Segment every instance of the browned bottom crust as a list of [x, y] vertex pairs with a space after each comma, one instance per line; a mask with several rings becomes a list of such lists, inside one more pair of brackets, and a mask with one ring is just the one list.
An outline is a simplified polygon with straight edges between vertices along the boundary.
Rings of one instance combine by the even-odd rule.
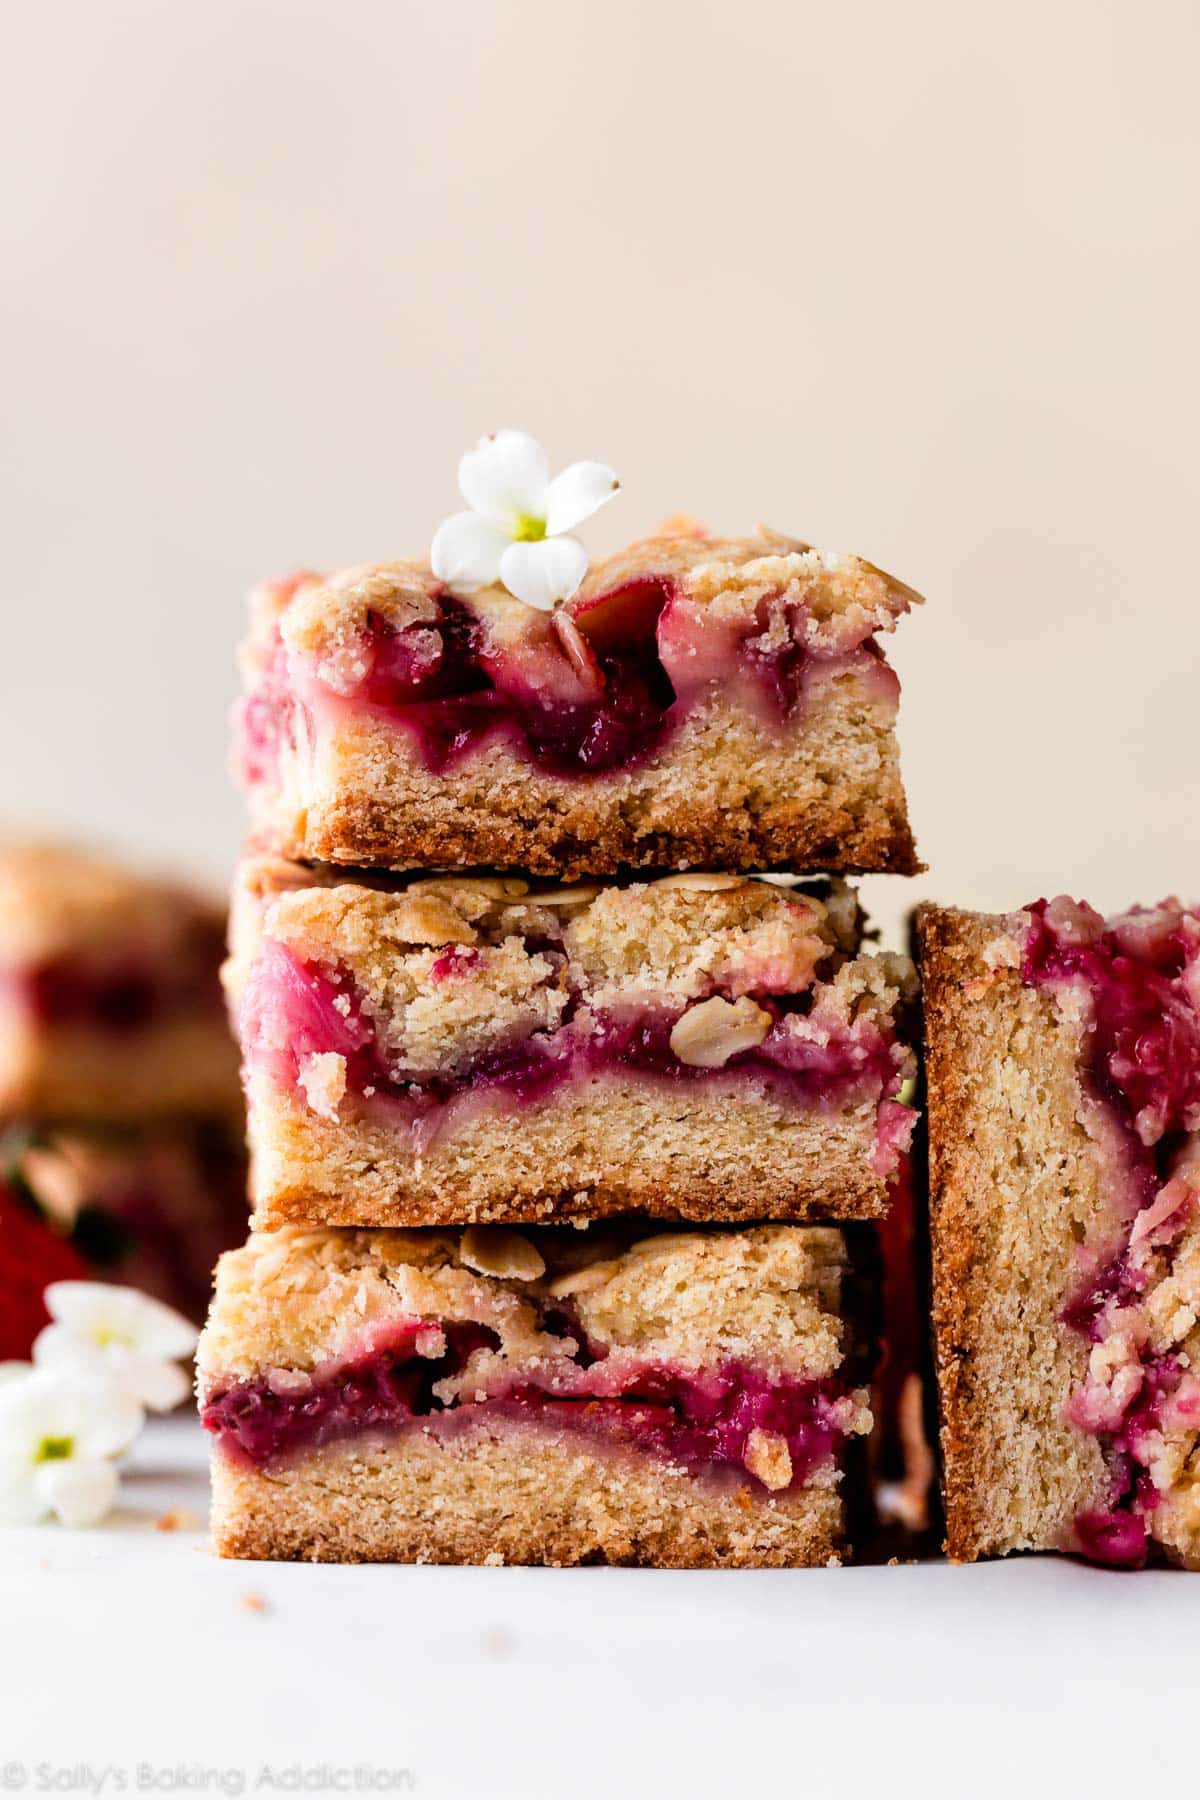
[[877, 1113], [873, 1100], [841, 1111], [796, 1111], [751, 1091], [656, 1089], [652, 1084], [604, 1076], [525, 1109], [483, 1104], [458, 1131], [446, 1131], [418, 1158], [405, 1135], [366, 1120], [325, 1120], [257, 1074], [250, 1076], [250, 1098], [254, 1128], [254, 1222], [259, 1228], [304, 1221], [326, 1225], [405, 1226], [494, 1222], [529, 1223], [641, 1213], [660, 1219], [719, 1222], [880, 1218], [888, 1208], [887, 1182], [871, 1169]]
[[599, 1562], [668, 1568], [803, 1567], [838, 1561], [843, 1550], [843, 1507], [832, 1473], [785, 1499], [752, 1497], [742, 1483], [703, 1480], [643, 1458], [603, 1452], [562, 1433], [475, 1429], [439, 1436], [429, 1429], [377, 1444], [333, 1445], [263, 1470], [214, 1452], [212, 1528], [216, 1553], [229, 1558], [342, 1562], [574, 1565]]
[[1062, 1407], [1085, 1373], [1088, 1349], [1083, 1337], [1058, 1322], [1082, 1229], [1104, 1212], [1104, 1185], [1094, 1146], [1081, 1121], [1077, 1033], [1060, 1018], [1050, 997], [1024, 986], [1015, 968], [990, 969], [984, 948], [1005, 934], [1006, 920], [928, 906], [918, 912], [918, 940], [925, 999], [934, 1331], [940, 1402], [947, 1550], [956, 1560], [1063, 1546], [1076, 1511], [1103, 1502], [1108, 1480], [1099, 1441], [1065, 1423]]
[[813, 694], [801, 731], [776, 741], [727, 703], [712, 703], [691, 716], [663, 755], [638, 770], [590, 780], [548, 776], [501, 744], [493, 744], [444, 775], [430, 775], [408, 749], [406, 735], [366, 720], [345, 720], [312, 762], [285, 771], [285, 787], [258, 820], [280, 851], [299, 860], [398, 868], [515, 867], [565, 880], [632, 869], [715, 869], [917, 873], [920, 869], [908, 820], [894, 728], [894, 702], [867, 692], [859, 676], [847, 672]]

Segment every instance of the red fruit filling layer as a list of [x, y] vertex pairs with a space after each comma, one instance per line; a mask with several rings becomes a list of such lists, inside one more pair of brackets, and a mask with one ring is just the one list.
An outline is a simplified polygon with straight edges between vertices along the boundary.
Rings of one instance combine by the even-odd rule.
[[443, 591], [434, 618], [400, 628], [374, 613], [353, 647], [339, 646], [336, 668], [310, 662], [277, 643], [239, 714], [240, 761], [246, 785], [274, 779], [280, 747], [307, 736], [302, 716], [348, 703], [407, 731], [427, 771], [440, 774], [497, 738], [550, 776], [589, 777], [637, 766], [663, 747], [701, 697], [715, 690], [733, 691], [765, 727], [779, 729], [800, 707], [806, 685], [817, 672], [853, 667], [896, 694], [896, 683], [873, 637], [832, 650], [806, 644], [804, 605], [777, 594], [762, 598], [753, 617], [734, 622], [709, 618], [665, 578], [632, 581], [601, 596], [571, 602], [516, 643], [498, 644], [470, 605]]
[[[684, 1008], [636, 1008], [617, 1014], [569, 1009], [558, 1027], [480, 1052], [449, 1071], [414, 1071], [389, 1063], [362, 994], [349, 971], [310, 963], [283, 945], [268, 940], [249, 978], [241, 1006], [240, 1032], [247, 1063], [265, 1070], [285, 1092], [296, 1089], [309, 1056], [333, 1052], [346, 1060], [346, 1092], [415, 1129], [425, 1144], [433, 1139], [449, 1104], [465, 1093], [502, 1095], [517, 1106], [542, 1101], [565, 1084], [619, 1069], [669, 1084], [690, 1085], [752, 1075], [776, 1098], [796, 1107], [831, 1106], [869, 1095], [881, 1100], [875, 1158], [878, 1174], [893, 1173], [909, 1144], [915, 1113], [890, 1099], [901, 1087], [903, 1050], [871, 1020], [847, 1025], [839, 1020], [810, 1038], [789, 1030], [789, 1020], [806, 1015], [810, 995], [754, 997], [775, 1020], [761, 1045], [731, 1057], [722, 1068], [706, 1068], [682, 1063], [670, 1047], [670, 1034]], [[436, 969], [461, 952], [446, 951], [433, 965]]]
[[[1086, 1085], [1116, 1133], [1117, 1209], [1124, 1220], [1116, 1241], [1086, 1241], [1080, 1254], [1086, 1273], [1062, 1310], [1062, 1321], [1093, 1345], [1104, 1345], [1118, 1330], [1127, 1334], [1154, 1282], [1154, 1252], [1168, 1252], [1196, 1212], [1197, 1193], [1173, 1171], [1183, 1142], [1200, 1127], [1200, 914], [1171, 901], [1153, 909], [1136, 909], [1110, 923], [1085, 905], [1063, 898], [1035, 903], [1024, 948], [1023, 979], [1052, 991], [1081, 990], [1086, 998]], [[1111, 1380], [1088, 1379], [1067, 1407], [1071, 1422], [1101, 1439], [1113, 1482], [1110, 1504], [1079, 1515], [1075, 1522], [1076, 1547], [1088, 1558], [1117, 1567], [1140, 1567], [1148, 1558], [1148, 1516], [1162, 1500], [1150, 1474], [1151, 1455], [1165, 1432], [1200, 1429], [1200, 1383], [1179, 1358], [1142, 1343], [1135, 1362], [1123, 1360]]]
[[[703, 1372], [613, 1358], [582, 1346], [582, 1333], [568, 1319], [550, 1314], [545, 1322], [581, 1342], [577, 1358], [551, 1376], [536, 1362], [490, 1391], [484, 1401], [442, 1403], [433, 1389], [462, 1371], [474, 1351], [499, 1346], [494, 1332], [472, 1322], [407, 1321], [370, 1354], [307, 1376], [277, 1372], [212, 1390], [201, 1405], [202, 1421], [228, 1454], [259, 1465], [357, 1435], [401, 1432], [418, 1422], [432, 1420], [446, 1430], [494, 1419], [574, 1433], [700, 1473], [735, 1470], [755, 1489], [763, 1485], [743, 1467], [748, 1437], [756, 1428], [786, 1439], [792, 1467], [791, 1488], [800, 1487], [820, 1468], [837, 1459], [842, 1444], [845, 1389], [836, 1379], [813, 1380], [777, 1375], [735, 1361]], [[416, 1346], [422, 1335], [437, 1339], [435, 1355], [421, 1356]]]
[[200, 935], [194, 949], [178, 952], [171, 960], [152, 964], [133, 955], [117, 961], [89, 963], [68, 957], [7, 971], [2, 982], [10, 998], [38, 1023], [47, 1026], [81, 1025], [116, 1034], [141, 1030], [172, 1015], [201, 1009], [216, 1015], [224, 1008], [218, 972], [225, 949], [220, 928]]

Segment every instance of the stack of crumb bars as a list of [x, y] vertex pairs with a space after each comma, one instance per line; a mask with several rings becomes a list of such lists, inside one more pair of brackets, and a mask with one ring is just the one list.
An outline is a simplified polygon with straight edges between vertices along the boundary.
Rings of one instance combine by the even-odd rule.
[[915, 1069], [904, 1023], [915, 981], [906, 958], [870, 951], [849, 873], [916, 869], [895, 745], [897, 682], [878, 645], [916, 596], [869, 565], [765, 533], [743, 540], [658, 536], [594, 566], [573, 599], [547, 614], [494, 587], [454, 594], [416, 562], [276, 582], [255, 595], [239, 751], [255, 824], [234, 897], [227, 985], [242, 1051], [252, 1162], [253, 1234], [222, 1260], [198, 1362], [202, 1416], [213, 1437], [214, 1541], [225, 1556], [351, 1560], [798, 1567], [843, 1559], [869, 1522], [880, 1381], [881, 1222], [904, 1187], [914, 1114], [901, 1096]]

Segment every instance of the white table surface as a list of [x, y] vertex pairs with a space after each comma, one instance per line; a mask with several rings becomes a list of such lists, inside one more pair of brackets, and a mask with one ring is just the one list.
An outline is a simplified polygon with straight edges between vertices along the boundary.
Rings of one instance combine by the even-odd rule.
[[[0, 1794], [332, 1792], [442, 1796], [742, 1795], [826, 1797], [888, 1794], [1087, 1796], [1139, 1793], [1169, 1772], [1194, 1787], [1197, 1699], [1200, 1688], [1200, 1580], [1166, 1572], [1124, 1577], [1043, 1558], [959, 1570], [942, 1565], [757, 1574], [320, 1567], [218, 1562], [207, 1550], [203, 1435], [190, 1419], [152, 1425], [125, 1482], [121, 1512], [91, 1533], [47, 1527], [0, 1533]], [[195, 1522], [167, 1533], [154, 1524], [170, 1508], [186, 1508]]]

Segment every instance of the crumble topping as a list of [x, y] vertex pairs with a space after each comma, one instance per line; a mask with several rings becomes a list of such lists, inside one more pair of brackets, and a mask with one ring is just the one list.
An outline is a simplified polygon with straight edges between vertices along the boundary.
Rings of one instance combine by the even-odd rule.
[[770, 1491], [784, 1490], [791, 1484], [793, 1469], [787, 1438], [780, 1434], [755, 1426], [748, 1435], [744, 1453], [745, 1467]]
[[[817, 633], [825, 633], [825, 643], [842, 647], [880, 631], [889, 631], [921, 598], [914, 590], [855, 555], [827, 557], [801, 542], [761, 527], [756, 535], [743, 538], [710, 537], [698, 532], [658, 533], [593, 563], [575, 599], [562, 610], [574, 617], [604, 596], [638, 582], [657, 580], [675, 584], [704, 607], [723, 603], [742, 613], [765, 594], [787, 591], [806, 600]], [[437, 597], [443, 589], [424, 562], [402, 561], [359, 565], [327, 577], [309, 573], [262, 585], [253, 596], [253, 613], [260, 632], [269, 632], [282, 621], [285, 642], [313, 657], [345, 654], [370, 612], [379, 612], [398, 630], [427, 623], [437, 618]], [[538, 639], [547, 627], [544, 620], [498, 587], [470, 595], [471, 607], [486, 610], [500, 637]]]
[[473, 1226], [464, 1231], [459, 1246], [459, 1254], [464, 1264], [475, 1272], [500, 1278], [527, 1281], [536, 1280], [545, 1273], [546, 1265], [542, 1254], [526, 1236], [514, 1230], [500, 1226]]
[[[506, 1358], [561, 1358], [564, 1340], [542, 1328], [545, 1307], [568, 1300], [589, 1342], [610, 1352], [622, 1349], [692, 1369], [735, 1359], [820, 1377], [836, 1372], [846, 1348], [839, 1308], [847, 1260], [843, 1233], [828, 1227], [757, 1226], [746, 1230], [665, 1231], [638, 1238], [634, 1226], [513, 1232], [500, 1238], [432, 1231], [283, 1228], [253, 1235], [217, 1265], [216, 1297], [198, 1357], [206, 1378], [239, 1379], [273, 1366], [309, 1374], [331, 1361], [346, 1361], [406, 1318], [437, 1325], [453, 1319], [485, 1325], [494, 1333]], [[513, 1238], [528, 1246], [544, 1264], [538, 1277], [483, 1274], [469, 1264], [497, 1242], [511, 1250]]]
[[733, 1002], [717, 995], [686, 1010], [672, 1028], [669, 1040], [671, 1051], [683, 1063], [693, 1067], [722, 1068], [735, 1055], [758, 1047], [766, 1037], [772, 1025], [772, 1015], [745, 996]]
[[347, 1087], [347, 1066], [345, 1057], [335, 1052], [316, 1052], [304, 1058], [299, 1067], [298, 1081], [312, 1110], [322, 1117], [335, 1121]]

